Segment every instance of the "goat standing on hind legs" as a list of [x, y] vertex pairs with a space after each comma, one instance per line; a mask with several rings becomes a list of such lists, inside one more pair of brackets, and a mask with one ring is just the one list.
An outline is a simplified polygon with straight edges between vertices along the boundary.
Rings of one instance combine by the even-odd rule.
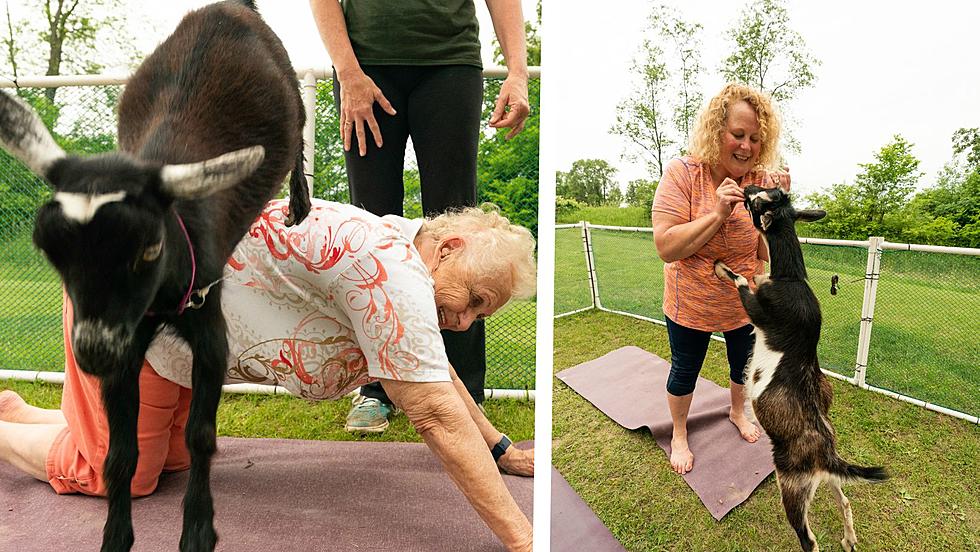
[[311, 209], [302, 166], [304, 110], [295, 73], [278, 38], [259, 17], [252, 0], [229, 0], [191, 12], [135, 73], [127, 85], [119, 104], [119, 152], [84, 158], [64, 154], [30, 107], [12, 96], [0, 93], [0, 144], [53, 186], [53, 198], [38, 211], [33, 240], [60, 274], [76, 315], [70, 342], [80, 369], [98, 378], [109, 429], [109, 446], [103, 472], [109, 511], [103, 533], [102, 551], [128, 551], [134, 542], [130, 490], [138, 459], [137, 424], [140, 400], [139, 376], [146, 350], [161, 327], [168, 327], [188, 343], [193, 353], [193, 393], [185, 435], [191, 461], [180, 544], [181, 551], [213, 550], [217, 540], [209, 482], [211, 458], [216, 448], [215, 419], [229, 351], [220, 301], [223, 268], [238, 242], [291, 170], [290, 220], [299, 223]]
[[850, 465], [837, 454], [836, 437], [828, 416], [832, 398], [832, 386], [819, 369], [817, 350], [821, 324], [819, 303], [806, 281], [807, 276], [801, 249], [794, 225], [796, 221], [815, 221], [827, 215], [821, 210], [795, 210], [783, 190], [747, 186], [744, 191], [746, 207], [769, 248], [771, 271], [768, 276], [755, 276], [757, 290], [753, 293], [745, 277], [734, 272], [719, 260], [714, 263], [716, 276], [735, 282], [742, 303], [755, 328], [755, 342], [745, 377], [747, 395], [756, 417], [771, 439], [777, 480], [787, 518], [805, 552], [820, 550], [807, 521], [808, 508], [819, 483], [827, 481], [844, 520], [843, 548], [849, 552], [857, 549], [850, 503], [841, 488], [843, 483], [856, 480], [881, 481], [888, 477], [883, 468]]

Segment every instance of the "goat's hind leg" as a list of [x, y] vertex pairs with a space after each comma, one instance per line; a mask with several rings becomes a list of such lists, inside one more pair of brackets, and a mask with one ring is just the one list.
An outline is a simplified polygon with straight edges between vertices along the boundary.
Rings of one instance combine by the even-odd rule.
[[[214, 513], [213, 500], [210, 488], [210, 475], [211, 459], [216, 450], [216, 414], [227, 362], [227, 342], [225, 320], [218, 314], [205, 322], [207, 331], [192, 342], [193, 357], [192, 398], [185, 434], [185, 439], [191, 458], [190, 476], [184, 499], [183, 527], [179, 545], [180, 552], [209, 552], [215, 549], [217, 538], [213, 523]], [[208, 302], [217, 309], [220, 302], [217, 298]]]
[[842, 516], [844, 524], [844, 535], [841, 541], [842, 548], [848, 552], [855, 552], [857, 540], [853, 524], [853, 515], [849, 500], [842, 491], [841, 481], [833, 477], [828, 479], [828, 486], [831, 488], [834, 499], [837, 504]]
[[107, 456], [103, 468], [103, 474], [107, 487], [108, 513], [103, 532], [102, 552], [129, 551], [134, 543], [131, 509], [131, 486], [138, 462], [138, 448], [137, 425], [139, 409], [139, 373], [142, 363], [140, 358], [140, 362], [111, 373], [112, 375], [101, 380], [102, 399], [106, 414], [109, 431], [109, 443]]
[[797, 474], [789, 475], [783, 474], [777, 476], [782, 502], [788, 522], [795, 531], [804, 552], [819, 552], [819, 547], [809, 526], [807, 517], [809, 505], [814, 495], [819, 482], [816, 478], [809, 474]]

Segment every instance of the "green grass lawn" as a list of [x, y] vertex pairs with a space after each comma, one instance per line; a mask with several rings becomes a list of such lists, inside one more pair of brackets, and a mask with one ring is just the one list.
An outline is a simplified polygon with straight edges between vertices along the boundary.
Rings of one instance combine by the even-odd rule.
[[[973, 415], [980, 415], [980, 342], [976, 332], [980, 302], [980, 257], [911, 252], [885, 251], [882, 258], [866, 382]], [[804, 245], [804, 253], [811, 285], [822, 307], [823, 323], [819, 351], [822, 367], [847, 375], [853, 375], [860, 329], [867, 251], [860, 248]], [[592, 240], [601, 304], [607, 308], [662, 319], [663, 263], [656, 254], [651, 233], [592, 230]], [[555, 314], [590, 306], [588, 273], [584, 258], [580, 228], [557, 230], [556, 235]], [[830, 281], [833, 274], [841, 276], [837, 295], [830, 294]]]
[[[422, 441], [402, 412], [394, 416], [388, 430], [382, 435], [359, 436], [348, 433], [342, 428], [351, 400], [325, 401], [309, 401], [289, 396], [225, 394], [219, 405], [217, 433], [222, 436], [318, 440], [407, 441]], [[508, 434], [514, 441], [534, 439], [534, 402], [521, 400], [495, 399], [485, 402], [488, 419], [501, 431]], [[31, 404], [46, 408], [59, 408], [62, 387], [40, 383], [0, 381], [0, 389], [12, 389], [20, 394]]]
[[[893, 479], [878, 485], [856, 484], [845, 487], [851, 501], [860, 549], [888, 551], [980, 550], [980, 427], [833, 380], [835, 399], [831, 412], [842, 457], [863, 465], [885, 465]], [[671, 471], [666, 456], [647, 431], [629, 431], [620, 427], [556, 378], [553, 397], [553, 462], [557, 468], [628, 550], [771, 551], [798, 550], [798, 541], [785, 520], [773, 476], [767, 479], [746, 502], [737, 508], [717, 523], [682, 479]], [[555, 323], [555, 373], [623, 346], [636, 345], [669, 359], [669, 348], [664, 327], [617, 315], [593, 311], [559, 319]], [[838, 550], [843, 524], [829, 492], [822, 486], [811, 507], [810, 522], [822, 550]], [[702, 376], [727, 386], [728, 371], [723, 344], [712, 342]]]

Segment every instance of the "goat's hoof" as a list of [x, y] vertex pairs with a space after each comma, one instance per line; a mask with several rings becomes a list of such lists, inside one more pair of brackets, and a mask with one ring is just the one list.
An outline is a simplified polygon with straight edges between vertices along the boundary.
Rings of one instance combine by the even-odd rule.
[[715, 261], [714, 266], [714, 271], [717, 277], [723, 280], [734, 280], [733, 273], [726, 264], [721, 261]]
[[178, 549], [182, 552], [213, 552], [215, 548], [217, 540], [217, 536], [213, 528], [209, 526], [201, 526], [185, 532], [181, 537]]
[[857, 550], [856, 545], [856, 539], [849, 539], [846, 537], [841, 540], [842, 549], [846, 552], [854, 552]]

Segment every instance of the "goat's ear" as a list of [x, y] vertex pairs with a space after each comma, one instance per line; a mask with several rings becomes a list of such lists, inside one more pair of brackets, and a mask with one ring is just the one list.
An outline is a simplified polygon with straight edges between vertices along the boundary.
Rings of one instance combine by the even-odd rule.
[[811, 222], [819, 220], [825, 217], [827, 213], [825, 210], [815, 209], [796, 210], [795, 217], [797, 222]]
[[66, 156], [65, 152], [57, 145], [39, 117], [29, 105], [18, 97], [0, 91], [0, 145], [11, 154], [22, 162], [36, 175], [47, 178], [47, 172], [56, 161]]
[[197, 163], [163, 166], [160, 173], [162, 192], [176, 199], [195, 199], [205, 197], [231, 187], [249, 176], [257, 169], [264, 159], [264, 148], [259, 145], [227, 153], [211, 159]]

